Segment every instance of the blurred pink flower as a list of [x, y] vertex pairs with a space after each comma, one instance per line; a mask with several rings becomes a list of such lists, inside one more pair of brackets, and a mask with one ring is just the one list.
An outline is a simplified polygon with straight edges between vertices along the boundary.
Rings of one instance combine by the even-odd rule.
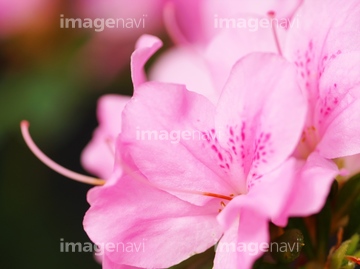
[[[162, 13], [163, 6], [166, 0], [136, 0], [129, 2], [125, 0], [105, 0], [101, 1], [93, 0], [77, 0], [75, 3], [75, 9], [79, 15], [85, 18], [92, 18], [90, 19], [102, 18], [106, 19], [111, 18], [116, 20], [119, 19], [119, 27], [111, 28], [106, 27], [101, 31], [104, 35], [117, 40], [133, 40], [133, 43], [142, 34], [153, 31], [159, 27], [162, 23], [162, 16], [158, 15]], [[135, 24], [128, 24], [127, 27], [120, 27], [124, 24], [120, 23], [124, 20], [126, 22], [131, 20]]]
[[190, 44], [205, 45], [223, 29], [216, 28], [216, 19], [225, 19], [225, 21], [234, 19], [237, 23], [237, 19], [247, 18], [249, 14], [258, 18], [267, 17], [269, 11], [274, 11], [278, 18], [287, 19], [291, 19], [294, 13], [303, 0], [294, 0], [290, 1], [278, 0], [270, 0], [266, 1], [260, 0], [255, 0], [251, 1], [245, 0], [201, 0], [193, 1], [169, 0], [165, 14], [165, 21], [169, 33], [177, 44]]
[[90, 142], [83, 151], [81, 160], [84, 168], [91, 173], [105, 179], [109, 178], [113, 170], [114, 165], [115, 143], [117, 136], [121, 131], [121, 119], [122, 111], [127, 103], [130, 99], [130, 97], [118, 95], [105, 95], [99, 99], [97, 110], [99, 126], [94, 132], [92, 140]]
[[[174, 265], [196, 253], [202, 252], [213, 245], [221, 238], [220, 242], [233, 243], [268, 242], [268, 221], [273, 218], [284, 217], [281, 212], [294, 183], [296, 160], [287, 160], [298, 142], [305, 119], [306, 105], [296, 81], [295, 67], [275, 55], [265, 54], [254, 54], [246, 57], [234, 66], [217, 107], [204, 96], [189, 91], [182, 85], [151, 82], [140, 85], [123, 113], [121, 134], [117, 149], [116, 170], [103, 187], [91, 189], [88, 198], [91, 207], [85, 216], [84, 227], [93, 242], [146, 242], [146, 251], [142, 253], [119, 253], [107, 251], [105, 257], [115, 263], [150, 268], [164, 268]], [[260, 250], [255, 256], [250, 253], [216, 253], [215, 268], [250, 268], [254, 260], [261, 255]], [[176, 130], [186, 132], [188, 139], [181, 137], [176, 141], [158, 139], [143, 139], [138, 135], [143, 131], [158, 132], [165, 131], [169, 134]], [[189, 137], [189, 132], [203, 135], [199, 137]]]
[[[95, 29], [89, 29], [92, 34], [92, 38], [83, 50], [83, 60], [86, 64], [85, 68], [90, 68], [91, 71], [103, 81], [111, 80], [114, 76], [118, 75], [120, 71], [128, 65], [129, 57], [133, 50], [133, 45], [140, 36], [144, 34], [160, 34], [163, 28], [162, 15], [163, 6], [166, 0], [134, 0], [130, 2], [126, 0], [107, 0], [103, 1], [93, 0], [79, 0], [75, 2], [76, 14], [83, 18], [98, 19], [114, 19], [119, 27], [110, 28], [105, 26], [103, 30], [96, 32]], [[125, 26], [128, 21], [134, 22]]]
[[51, 9], [57, 5], [57, 1], [50, 2], [45, 0], [29, 0], [25, 1], [21, 0], [0, 0], [0, 37], [5, 37], [24, 31], [33, 31], [35, 27], [41, 28], [47, 26], [43, 24], [50, 24], [47, 20]]

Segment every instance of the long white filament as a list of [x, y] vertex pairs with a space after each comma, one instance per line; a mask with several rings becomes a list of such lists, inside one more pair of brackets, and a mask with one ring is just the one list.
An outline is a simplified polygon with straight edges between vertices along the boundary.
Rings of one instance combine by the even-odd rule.
[[96, 178], [80, 174], [67, 169], [56, 163], [44, 154], [36, 145], [32, 139], [29, 132], [29, 121], [23, 120], [20, 125], [21, 129], [22, 135], [27, 145], [34, 155], [41, 161], [50, 168], [62, 175], [71, 179], [84, 183], [92, 185], [104, 185], [105, 181], [101, 179]]

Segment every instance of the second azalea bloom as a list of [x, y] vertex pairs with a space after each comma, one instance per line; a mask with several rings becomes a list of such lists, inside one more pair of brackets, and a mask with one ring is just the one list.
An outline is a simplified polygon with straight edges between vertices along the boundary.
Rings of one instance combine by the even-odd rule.
[[307, 118], [301, 139], [294, 155], [298, 158], [306, 161], [297, 185], [298, 195], [292, 197], [287, 206], [288, 212], [295, 216], [306, 216], [318, 212], [324, 204], [333, 180], [339, 173], [336, 164], [341, 164], [338, 168], [345, 168], [349, 174], [354, 173], [351, 163], [357, 157], [351, 157], [347, 160], [343, 159], [360, 153], [360, 140], [358, 134], [360, 130], [360, 33], [357, 28], [360, 23], [360, 2], [352, 0], [345, 2], [337, 0], [318, 1], [306, 1], [299, 9], [297, 15], [301, 19], [300, 28], [290, 28], [284, 46], [284, 56], [297, 66], [300, 85], [307, 98], [308, 106]]
[[114, 168], [114, 164], [115, 142], [119, 133], [121, 132], [121, 114], [126, 104], [130, 99], [130, 97], [118, 95], [105, 95], [99, 99], [98, 103], [97, 112], [99, 127], [94, 131], [93, 138], [84, 150], [82, 154], [82, 163], [85, 169], [93, 174], [105, 179], [109, 178]]
[[[121, 120], [122, 112], [126, 104], [130, 99], [130, 97], [120, 95], [112, 94], [101, 97], [98, 102], [97, 115], [99, 126], [95, 131], [92, 139], [82, 153], [82, 163], [85, 169], [94, 174], [102, 178], [107, 179], [111, 174], [114, 167], [115, 145], [116, 138], [121, 132]], [[132, 55], [131, 60], [132, 82], [133, 80], [134, 90], [147, 80], [144, 70], [144, 66], [148, 59], [161, 47], [162, 43], [158, 38], [148, 35], [143, 35], [138, 41], [135, 47], [135, 50]]]
[[[248, 244], [252, 242], [265, 243], [269, 242], [268, 223], [271, 219], [284, 218], [283, 209], [293, 191], [297, 162], [289, 157], [297, 145], [304, 124], [307, 107], [297, 82], [295, 67], [278, 56], [271, 54], [253, 54], [242, 59], [234, 66], [217, 105], [202, 95], [189, 91], [183, 85], [152, 82], [142, 84], [136, 89], [134, 96], [125, 108], [122, 118], [122, 133], [118, 139], [115, 171], [105, 185], [91, 190], [88, 197], [91, 207], [85, 216], [84, 227], [90, 237], [95, 243], [144, 242], [145, 252], [133, 252], [105, 251], [104, 258], [114, 264], [135, 266], [145, 268], [167, 268], [207, 249], [217, 243]], [[217, 251], [214, 263], [215, 269], [249, 268], [264, 250], [256, 252], [240, 251]]]
[[[278, 28], [273, 29], [267, 28], [251, 33], [237, 29], [226, 29], [214, 38], [207, 52], [208, 58], [214, 67], [213, 72], [215, 78], [220, 76], [223, 80], [228, 71], [241, 55], [243, 49], [249, 53], [259, 51], [269, 50], [278, 53], [296, 65], [300, 87], [307, 99], [308, 106], [307, 117], [299, 144], [294, 152], [294, 156], [303, 163], [296, 186], [297, 194], [291, 197], [285, 210], [293, 216], [308, 216], [318, 212], [324, 204], [333, 180], [339, 173], [339, 168], [347, 168], [349, 174], [354, 172], [350, 162], [355, 158], [343, 159], [360, 153], [360, 139], [356, 134], [360, 132], [360, 114], [358, 110], [360, 106], [360, 35], [358, 29], [360, 22], [360, 3], [355, 0], [345, 2], [338, 0], [306, 0], [296, 9], [289, 27], [285, 32]], [[276, 220], [277, 224], [285, 225], [285, 220]], [[272, 10], [268, 9], [270, 15]]]

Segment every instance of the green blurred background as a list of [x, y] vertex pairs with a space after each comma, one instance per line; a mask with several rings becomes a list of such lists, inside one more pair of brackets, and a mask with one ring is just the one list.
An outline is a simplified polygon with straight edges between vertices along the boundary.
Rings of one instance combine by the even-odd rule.
[[[97, 99], [102, 95], [108, 93], [118, 93], [130, 95], [132, 91], [129, 66], [130, 53], [135, 44], [136, 35], [123, 40], [121, 35], [93, 44], [95, 38], [101, 38], [101, 33], [79, 29], [59, 29], [59, 14], [76, 17], [75, 1], [35, 1], [37, 6], [32, 9], [22, 6], [25, 1], [15, 1], [11, 2], [6, 0], [0, 6], [0, 229], [0, 268], [36, 268], [40, 269], [73, 268], [101, 268], [94, 260], [92, 253], [60, 253], [60, 239], [69, 242], [90, 242], [82, 226], [83, 217], [89, 206], [86, 200], [87, 191], [92, 187], [65, 178], [43, 165], [29, 150], [21, 137], [19, 125], [21, 120], [26, 119], [31, 123], [30, 132], [35, 142], [48, 156], [58, 163], [74, 171], [87, 174], [80, 165], [80, 154], [91, 138], [93, 130], [97, 127], [96, 112]], [[162, 29], [150, 29], [148, 33], [159, 33]], [[103, 68], [109, 67], [109, 72]]]

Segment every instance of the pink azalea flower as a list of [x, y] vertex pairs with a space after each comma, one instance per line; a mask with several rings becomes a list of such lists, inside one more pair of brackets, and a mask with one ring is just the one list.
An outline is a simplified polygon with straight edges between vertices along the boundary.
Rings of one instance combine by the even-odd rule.
[[[289, 60], [297, 65], [299, 80], [303, 93], [307, 96], [309, 109], [301, 140], [294, 154], [299, 159], [305, 161], [299, 172], [299, 179], [295, 185], [296, 195], [291, 196], [286, 206], [284, 216], [307, 216], [318, 212], [322, 207], [326, 199], [332, 182], [339, 172], [334, 159], [345, 163], [345, 169], [352, 171], [351, 160], [357, 157], [347, 157], [360, 153], [360, 140], [355, 134], [360, 131], [359, 118], [360, 114], [358, 110], [360, 103], [359, 95], [360, 91], [360, 35], [356, 29], [360, 22], [360, 4], [356, 1], [348, 1], [345, 5], [342, 1], [334, 0], [322, 1], [305, 1], [294, 16], [302, 19], [297, 27], [290, 27], [285, 34], [273, 32], [269, 29], [262, 29], [268, 33], [262, 33], [263, 38], [270, 37], [273, 33], [273, 48]], [[241, 56], [238, 47], [243, 47], [245, 38], [250, 35], [235, 34], [236, 30], [222, 33], [217, 36], [209, 53], [216, 64], [223, 57], [223, 65], [219, 65], [215, 72], [230, 69], [234, 60]], [[258, 50], [262, 51], [267, 48], [259, 48], [259, 43], [257, 39], [247, 38], [248, 42], [246, 46], [248, 52]], [[274, 220], [278, 225], [286, 225], [286, 218]], [[227, 52], [222, 56], [222, 50]]]
[[[105, 252], [104, 258], [116, 263], [147, 268], [166, 268], [207, 249], [217, 243], [233, 243], [268, 242], [268, 221], [281, 216], [283, 207], [291, 193], [295, 178], [294, 173], [297, 164], [295, 160], [287, 160], [298, 142], [305, 119], [306, 104], [296, 82], [296, 72], [293, 66], [275, 55], [265, 54], [254, 54], [246, 57], [235, 65], [217, 106], [202, 95], [189, 91], [182, 85], [151, 82], [140, 85], [123, 112], [122, 130], [117, 147], [116, 170], [103, 187], [91, 189], [88, 198], [91, 207], [84, 218], [84, 228], [95, 243], [106, 242], [145, 242], [146, 250], [142, 253], [119, 253], [115, 251]], [[253, 261], [263, 253], [231, 252], [216, 252], [214, 268], [250, 268]], [[141, 131], [163, 132], [171, 134], [168, 138], [141, 139]], [[170, 140], [176, 130], [183, 132], [178, 141]], [[192, 138], [191, 134], [203, 134]]]
[[284, 55], [297, 65], [301, 86], [308, 99], [309, 108], [302, 138], [294, 156], [307, 160], [297, 187], [298, 193], [289, 200], [287, 207], [288, 212], [294, 215], [302, 216], [318, 212], [323, 205], [333, 180], [338, 173], [335, 163], [331, 160], [360, 153], [360, 139], [356, 134], [360, 132], [360, 43], [360, 34], [356, 27], [360, 24], [360, 3], [356, 1], [342, 1], [334, 0], [318, 1], [304, 1], [303, 5], [298, 12], [298, 16], [302, 18], [300, 28], [289, 29], [287, 41], [284, 47]]

